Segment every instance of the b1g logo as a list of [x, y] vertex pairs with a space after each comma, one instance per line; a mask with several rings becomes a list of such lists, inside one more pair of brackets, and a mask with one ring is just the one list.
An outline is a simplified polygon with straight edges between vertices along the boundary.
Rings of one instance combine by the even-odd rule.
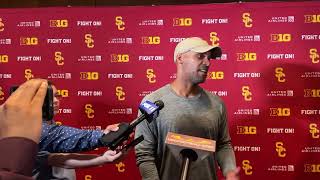
[[305, 164], [304, 167], [304, 172], [313, 173], [320, 173], [320, 164]]
[[125, 93], [123, 89], [123, 87], [119, 86], [117, 86], [116, 89], [116, 94], [118, 101], [122, 101], [125, 100]]
[[242, 20], [245, 26], [245, 27], [250, 28], [254, 25], [252, 23], [253, 21], [250, 17], [250, 13], [246, 12], [247, 13], [243, 13], [242, 16]]
[[320, 14], [315, 14], [313, 15], [307, 15], [303, 16], [305, 17], [305, 23], [320, 23]]
[[173, 18], [173, 26], [192, 26], [192, 18]]
[[278, 82], [282, 83], [286, 81], [285, 77], [285, 73], [283, 72], [283, 68], [282, 67], [279, 67], [275, 68], [275, 77], [276, 77]]
[[242, 86], [242, 96], [243, 96], [245, 101], [251, 101], [252, 99], [252, 94], [250, 90], [250, 87], [248, 86]]
[[66, 19], [63, 19], [59, 20], [51, 20], [49, 21], [50, 25], [50, 27], [53, 27], [64, 28], [68, 27], [68, 20]]
[[292, 38], [291, 35], [292, 34], [271, 34], [270, 37], [270, 41], [273, 42], [290, 42]]
[[57, 94], [62, 97], [65, 98], [65, 97], [69, 97], [68, 93], [69, 95], [69, 91], [64, 89], [60, 89], [62, 90], [57, 90]]
[[156, 76], [153, 69], [147, 69], [146, 73], [146, 77], [148, 78], [149, 83], [155, 83], [156, 81], [155, 77], [156, 79]]
[[94, 118], [94, 110], [92, 104], [86, 104], [85, 107], [85, 112], [87, 116], [87, 118]]
[[111, 62], [125, 63], [129, 62], [129, 55], [127, 54], [112, 54], [110, 55], [111, 57]]
[[243, 160], [242, 163], [242, 168], [244, 171], [246, 175], [252, 175], [253, 171], [252, 172], [253, 167], [250, 165], [250, 161], [248, 160]]
[[318, 128], [317, 129], [317, 124], [313, 123], [309, 124], [309, 130], [310, 128], [309, 132], [311, 133], [312, 138], [314, 138], [315, 139], [320, 137], [319, 132], [320, 132]]
[[120, 162], [114, 165], [117, 167], [118, 172], [122, 172], [121, 173], [125, 172], [125, 164], [122, 162]]
[[309, 56], [313, 64], [319, 63], [319, 54], [317, 53], [317, 49], [313, 48], [309, 50], [310, 56]]
[[290, 108], [270, 108], [270, 116], [290, 116]]
[[20, 45], [38, 45], [38, 38], [36, 37], [20, 37]]
[[8, 63], [9, 59], [9, 56], [7, 55], [0, 55], [0, 63]]
[[276, 145], [276, 152], [278, 153], [278, 157], [285, 157], [286, 155], [286, 149], [282, 146], [284, 145], [283, 142], [276, 142], [275, 147]]
[[304, 97], [320, 97], [320, 89], [304, 89]]
[[116, 25], [118, 30], [122, 30], [121, 31], [125, 29], [125, 23], [122, 18], [122, 16], [116, 16], [115, 19], [115, 25]]
[[220, 80], [224, 79], [224, 72], [222, 71], [218, 71], [214, 72], [208, 72], [207, 77], [207, 79]]
[[80, 72], [80, 80], [98, 80], [99, 78], [99, 73], [97, 72]]
[[85, 34], [85, 42], [88, 48], [93, 48], [94, 46], [94, 40], [92, 36], [92, 34]]
[[62, 52], [57, 52], [59, 51], [55, 52], [55, 60], [57, 64], [57, 65], [61, 66], [64, 65], [64, 59], [62, 55]]
[[247, 52], [243, 53], [237, 53], [237, 61], [255, 61], [257, 60], [257, 56], [256, 53], [250, 52]]
[[256, 126], [237, 126], [237, 134], [247, 134], [251, 135], [253, 134], [257, 134], [257, 130]]
[[33, 78], [35, 76], [32, 74], [32, 70], [30, 69], [25, 69], [24, 73], [25, 71], [25, 76], [26, 80], [29, 80]]
[[143, 44], [147, 44], [156, 45], [160, 44], [160, 37], [158, 36], [149, 36], [147, 37], [141, 37], [142, 43]]
[[90, 175], [85, 175], [84, 178], [84, 180], [92, 180], [92, 176]]
[[2, 20], [2, 18], [0, 18], [0, 32], [4, 31], [4, 26], [5, 26]]
[[0, 87], [0, 100], [4, 100], [4, 93], [1, 86]]
[[218, 46], [219, 44], [219, 39], [220, 41], [219, 37], [218, 37], [216, 32], [211, 32], [210, 35], [210, 41], [211, 41], [213, 46]]

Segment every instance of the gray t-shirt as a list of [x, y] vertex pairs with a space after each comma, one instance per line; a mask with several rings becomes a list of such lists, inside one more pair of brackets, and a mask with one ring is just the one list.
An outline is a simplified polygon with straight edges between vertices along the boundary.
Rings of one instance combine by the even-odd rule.
[[180, 178], [180, 170], [182, 162], [182, 158], [177, 150], [164, 143], [168, 132], [171, 132], [198, 137], [215, 140], [217, 144], [216, 153], [208, 153], [198, 152], [201, 156], [194, 162], [192, 162], [189, 171], [189, 180], [212, 180], [217, 179], [216, 174], [216, 160], [224, 173], [228, 171], [236, 168], [234, 155], [228, 130], [225, 106], [220, 98], [202, 89], [200, 93], [195, 97], [187, 98], [179, 96], [173, 91], [170, 84], [169, 84], [146, 96], [143, 101], [148, 100], [152, 101], [161, 100], [164, 102], [164, 107], [160, 112], [158, 118], [149, 124], [145, 120], [137, 126], [135, 134], [136, 137], [143, 135], [145, 140], [135, 147], [137, 164], [143, 179], [156, 180], [156, 179], [169, 180], [175, 180]]

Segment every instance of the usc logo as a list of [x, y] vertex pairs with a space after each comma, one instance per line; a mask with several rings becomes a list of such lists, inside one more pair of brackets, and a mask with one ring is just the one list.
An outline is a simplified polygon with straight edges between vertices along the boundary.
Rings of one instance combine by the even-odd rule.
[[237, 53], [237, 61], [255, 61], [257, 60], [257, 56], [256, 53], [252, 53], [251, 51], [251, 53], [247, 52], [243, 53]]
[[117, 86], [116, 89], [116, 95], [118, 100], [121, 101], [125, 100], [125, 92], [123, 91], [123, 87], [119, 86]]
[[287, 80], [283, 77], [285, 77], [285, 73], [283, 73], [283, 68], [279, 67], [275, 68], [275, 77], [276, 77], [278, 82], [282, 83], [286, 81]]
[[303, 16], [305, 17], [305, 23], [320, 23], [320, 15], [319, 14], [316, 14], [312, 15], [307, 15]]
[[0, 100], [4, 100], [4, 92], [2, 91], [2, 87], [0, 85]]
[[125, 164], [122, 162], [120, 162], [117, 164], [116, 165], [118, 172], [122, 172], [121, 173], [125, 171]]
[[55, 60], [57, 64], [57, 65], [61, 66], [64, 65], [64, 59], [62, 55], [62, 52], [55, 52]]
[[111, 62], [115, 62], [124, 63], [129, 62], [129, 55], [127, 54], [111, 54]]
[[219, 37], [218, 37], [216, 32], [211, 32], [210, 35], [210, 41], [211, 41], [213, 46], [218, 46], [219, 44]]
[[49, 21], [50, 25], [50, 27], [53, 27], [64, 28], [68, 27], [68, 20], [67, 19], [64, 19], [60, 20], [51, 20]]
[[0, 63], [8, 63], [9, 59], [9, 56], [7, 55], [0, 55]]
[[4, 26], [5, 26], [3, 22], [2, 23], [2, 18], [0, 18], [0, 32], [4, 31]]
[[207, 79], [221, 80], [224, 79], [224, 72], [222, 71], [218, 71], [214, 72], [208, 72], [207, 77]]
[[310, 128], [309, 132], [311, 133], [313, 139], [314, 138], [315, 139], [320, 137], [319, 132], [320, 132], [318, 128], [317, 129], [317, 124], [313, 123], [309, 124], [309, 130]]
[[290, 116], [290, 108], [270, 108], [270, 116]]
[[20, 45], [38, 45], [38, 38], [36, 37], [20, 37]]
[[173, 18], [173, 26], [192, 26], [192, 18]]
[[253, 21], [250, 17], [250, 13], [246, 12], [247, 13], [243, 13], [242, 16], [242, 20], [245, 26], [245, 27], [250, 28], [251, 28], [253, 24], [252, 23]]
[[252, 134], [250, 135], [254, 134], [257, 134], [257, 130], [256, 126], [237, 126], [237, 134]]
[[32, 70], [30, 69], [25, 69], [25, 76], [26, 80], [29, 80], [33, 78], [35, 76], [32, 74]]
[[93, 48], [94, 46], [94, 40], [92, 36], [92, 34], [85, 34], [85, 42], [88, 48]]
[[86, 180], [92, 180], [92, 176], [90, 175], [85, 175], [84, 178]]
[[98, 80], [99, 78], [99, 73], [97, 72], [80, 72], [80, 80]]
[[313, 48], [309, 50], [310, 56], [309, 56], [313, 64], [319, 63], [319, 54], [317, 53], [317, 49]]
[[253, 167], [250, 165], [250, 161], [248, 160], [243, 160], [242, 163], [242, 168], [244, 171], [246, 175], [252, 175], [253, 171], [252, 172]]
[[271, 34], [270, 37], [270, 41], [273, 42], [290, 42], [291, 40], [291, 34]]
[[87, 116], [87, 118], [94, 118], [94, 111], [92, 107], [94, 107], [90, 104], [86, 104], [85, 107], [85, 112]]
[[250, 87], [248, 86], [242, 86], [242, 96], [243, 96], [245, 101], [251, 101], [252, 99], [252, 93], [250, 91]]
[[115, 19], [115, 25], [116, 25], [118, 30], [122, 30], [121, 31], [125, 29], [125, 23], [122, 19], [122, 16], [116, 16]]
[[147, 69], [146, 73], [146, 77], [148, 78], [149, 83], [155, 83], [156, 81], [155, 77], [156, 79], [156, 76], [153, 69]]
[[276, 150], [278, 154], [279, 157], [285, 157], [286, 155], [286, 150], [283, 146], [283, 142], [276, 142]]
[[158, 36], [150, 36], [148, 37], [141, 37], [142, 43], [143, 44], [147, 44], [156, 45], [160, 44], [160, 37]]

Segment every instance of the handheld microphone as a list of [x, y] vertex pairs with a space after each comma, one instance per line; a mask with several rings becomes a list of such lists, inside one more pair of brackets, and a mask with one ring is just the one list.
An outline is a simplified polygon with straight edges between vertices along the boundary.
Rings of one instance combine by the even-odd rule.
[[160, 100], [158, 100], [153, 103], [149, 101], [146, 101], [139, 105], [139, 110], [140, 110], [142, 114], [136, 119], [130, 123], [120, 123], [118, 127], [119, 127], [119, 131], [113, 131], [103, 135], [100, 139], [99, 141], [104, 145], [108, 147], [112, 150], [115, 150], [123, 141], [127, 140], [129, 136], [133, 131], [135, 127], [145, 119], [150, 123], [152, 121], [157, 118], [159, 114], [159, 110], [160, 110], [164, 107], [164, 103]]

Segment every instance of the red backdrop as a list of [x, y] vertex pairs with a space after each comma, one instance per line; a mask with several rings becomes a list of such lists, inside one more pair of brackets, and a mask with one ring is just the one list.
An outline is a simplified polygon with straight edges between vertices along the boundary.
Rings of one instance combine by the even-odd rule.
[[[56, 84], [63, 98], [60, 112], [55, 119], [59, 123], [85, 129], [105, 128], [106, 125], [123, 121], [130, 121], [136, 117], [138, 106], [143, 96], [172, 81], [175, 77], [175, 65], [173, 61], [174, 46], [184, 38], [198, 35], [213, 44], [219, 44], [223, 50], [222, 58], [212, 62], [207, 82], [202, 86], [220, 96], [226, 103], [231, 134], [238, 165], [242, 168], [241, 179], [267, 179], [271, 178], [292, 179], [315, 179], [320, 176], [320, 121], [320, 87], [319, 83], [320, 75], [319, 53], [320, 47], [320, 2], [296, 2], [294, 3], [242, 3], [172, 6], [131, 7], [78, 8], [0, 9], [0, 104], [8, 97], [9, 86], [19, 84], [28, 79], [36, 77], [48, 78]], [[136, 166], [133, 152], [122, 162], [101, 167], [78, 170], [77, 179], [139, 179], [140, 175]], [[91, 152], [102, 153], [102, 149]]]

